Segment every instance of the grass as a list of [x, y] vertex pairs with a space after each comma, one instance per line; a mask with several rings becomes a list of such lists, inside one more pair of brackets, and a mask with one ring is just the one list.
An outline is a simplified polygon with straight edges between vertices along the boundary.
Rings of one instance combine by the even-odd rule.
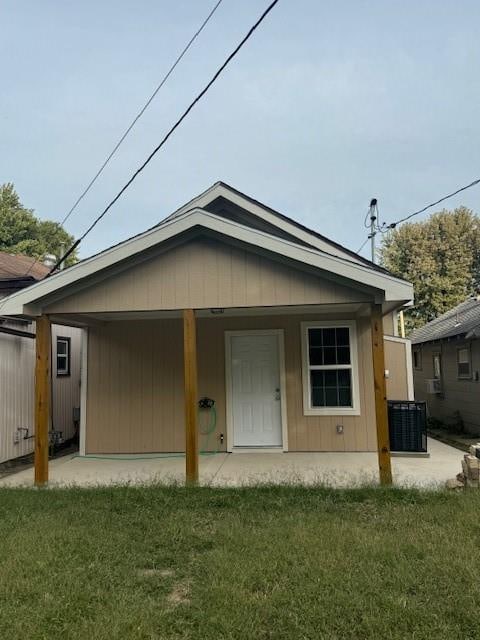
[[0, 489], [0, 635], [10, 639], [174, 639], [353, 639], [468, 639], [479, 638], [480, 492], [453, 493], [371, 488], [351, 490], [291, 487], [229, 489], [165, 487], [44, 490]]

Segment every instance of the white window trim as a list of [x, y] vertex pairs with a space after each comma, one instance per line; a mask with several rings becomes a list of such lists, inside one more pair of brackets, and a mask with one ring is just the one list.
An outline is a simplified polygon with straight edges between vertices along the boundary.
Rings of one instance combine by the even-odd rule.
[[[456, 364], [457, 368], [457, 380], [470, 380], [472, 377], [472, 367], [471, 350], [469, 345], [457, 347], [457, 360]], [[469, 364], [469, 370], [468, 374], [460, 374], [459, 369], [460, 364]], [[459, 358], [461, 351], [467, 351], [467, 359], [465, 362], [461, 362]]]
[[[443, 379], [442, 378], [443, 373], [442, 368], [442, 353], [437, 351], [432, 353], [433, 378], [439, 380]], [[439, 368], [438, 375], [437, 375], [435, 362], [438, 358], [438, 370]]]
[[[61, 336], [56, 336], [56, 372], [57, 376], [62, 377], [71, 375], [71, 341], [69, 337]], [[66, 344], [65, 353], [58, 353], [58, 346], [60, 342]], [[58, 367], [58, 362], [59, 358], [65, 361], [65, 367]]]
[[[302, 366], [303, 398], [303, 411], [305, 416], [337, 416], [360, 415], [360, 397], [359, 388], [358, 355], [357, 328], [355, 320], [344, 320], [342, 321], [317, 321], [301, 322], [301, 329]], [[309, 360], [308, 337], [308, 329], [318, 327], [327, 328], [348, 327], [350, 332], [350, 342], [351, 366], [339, 365], [332, 365], [328, 367], [332, 369], [345, 368], [351, 369], [352, 381], [352, 407], [311, 407], [311, 400], [310, 375]]]

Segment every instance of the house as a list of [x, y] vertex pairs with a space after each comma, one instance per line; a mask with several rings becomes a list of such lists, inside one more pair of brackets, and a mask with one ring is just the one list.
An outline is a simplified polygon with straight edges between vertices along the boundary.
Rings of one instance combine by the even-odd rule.
[[[215, 401], [217, 420], [208, 448], [233, 452], [271, 449], [285, 451], [379, 451], [380, 469], [386, 479], [390, 471], [384, 372], [395, 399], [406, 399], [412, 394], [409, 378], [409, 343], [395, 335], [395, 313], [414, 298], [411, 285], [345, 248], [219, 181], [154, 227], [14, 294], [6, 302], [3, 312], [19, 318], [36, 319], [43, 338], [37, 345], [37, 419], [40, 426], [47, 422], [49, 322], [82, 327], [85, 349], [83, 353], [80, 446], [81, 455], [162, 452], [186, 452], [187, 477], [195, 480], [198, 448], [206, 446], [198, 433], [198, 401], [202, 396]], [[40, 441], [36, 479], [40, 485], [48, 477], [44, 446]], [[384, 350], [384, 321], [388, 347]]]
[[[2, 315], [2, 301], [0, 301], [0, 463], [29, 454], [33, 451], [34, 439], [34, 380], [35, 358], [35, 318], [9, 318]], [[57, 439], [68, 440], [74, 437], [78, 428], [74, 410], [79, 407], [80, 395], [80, 351], [81, 329], [55, 325], [52, 328], [52, 343], [54, 367], [52, 373], [52, 413], [49, 431], [56, 433]], [[48, 267], [28, 256], [0, 252], [0, 300], [11, 294], [22, 290], [45, 277], [49, 271]]]
[[415, 331], [411, 334], [413, 357], [415, 397], [426, 401], [430, 416], [448, 424], [459, 423], [471, 434], [480, 434], [480, 296], [474, 296]]

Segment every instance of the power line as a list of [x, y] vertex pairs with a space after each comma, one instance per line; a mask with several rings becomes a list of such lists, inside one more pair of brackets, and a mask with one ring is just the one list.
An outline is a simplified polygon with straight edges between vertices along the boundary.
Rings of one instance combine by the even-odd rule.
[[445, 196], [434, 202], [427, 205], [421, 209], [412, 213], [397, 221], [386, 226], [387, 229], [393, 229], [399, 224], [419, 214], [420, 214], [444, 201], [456, 195], [461, 192], [466, 190], [480, 183], [480, 177], [469, 184], [460, 188], [453, 192]]
[[112, 150], [95, 175], [63, 219], [60, 224], [64, 224], [96, 181], [125, 139], [151, 103], [196, 39], [200, 34], [222, 2], [224, 0], [218, 0], [199, 28], [191, 38], [180, 54], [170, 68], [147, 101], [132, 121]]
[[[146, 102], [131, 122], [93, 177], [71, 207], [60, 223], [62, 227], [70, 217], [101, 175], [124, 141], [139, 120], [145, 112], [180, 62], [211, 19], [223, 0], [218, 0], [197, 30], [190, 39], [162, 79]], [[25, 276], [29, 275], [34, 265], [38, 260], [38, 258], [30, 267]]]
[[[480, 183], [480, 178], [479, 178], [466, 185], [445, 196], [406, 216], [392, 223], [388, 224], [384, 223], [380, 226], [376, 229], [382, 233], [395, 228], [400, 224], [422, 213], [448, 199]], [[365, 241], [357, 252], [357, 255], [362, 250], [370, 238], [369, 235]], [[366, 223], [367, 217], [364, 222], [367, 227]]]
[[362, 244], [360, 248], [358, 249], [356, 253], [359, 254], [365, 246], [370, 239], [370, 234]]
[[190, 112], [208, 91], [231, 61], [233, 59], [278, 2], [280, 0], [273, 0], [260, 17], [249, 30], [241, 41], [215, 73], [207, 84], [197, 96], [190, 104], [184, 112], [146, 159], [105, 208], [102, 212], [79, 238], [73, 244], [51, 269], [49, 275], [55, 271], [61, 264], [79, 245], [100, 221], [145, 168], [187, 116]]

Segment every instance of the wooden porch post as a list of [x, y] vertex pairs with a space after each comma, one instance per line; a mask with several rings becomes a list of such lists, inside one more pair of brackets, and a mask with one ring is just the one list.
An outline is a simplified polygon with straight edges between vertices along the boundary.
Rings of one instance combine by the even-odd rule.
[[51, 345], [51, 324], [48, 315], [42, 315], [36, 321], [36, 354], [35, 377], [35, 439], [34, 470], [35, 486], [40, 487], [46, 485], [48, 481], [49, 434], [51, 403], [51, 377], [50, 373]]
[[386, 393], [383, 326], [382, 315], [382, 308], [380, 304], [372, 305], [371, 316], [372, 347], [373, 357], [374, 381], [375, 405], [377, 440], [380, 480], [381, 485], [387, 485], [392, 484], [392, 478], [389, 437], [387, 404]]
[[197, 395], [197, 359], [196, 336], [196, 322], [194, 309], [186, 309], [183, 313], [184, 345], [184, 379], [185, 413], [186, 457], [186, 481], [187, 485], [193, 485], [198, 483], [199, 471], [198, 426]]

